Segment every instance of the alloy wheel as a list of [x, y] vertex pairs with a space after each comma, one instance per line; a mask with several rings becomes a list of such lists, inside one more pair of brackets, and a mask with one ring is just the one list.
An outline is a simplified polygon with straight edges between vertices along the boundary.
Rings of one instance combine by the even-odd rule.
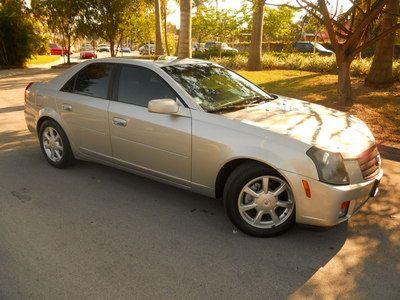
[[241, 191], [238, 198], [238, 209], [242, 218], [250, 225], [262, 229], [266, 229], [276, 227], [285, 222], [291, 215], [294, 209], [294, 198], [290, 187], [283, 179], [273, 176], [268, 176], [266, 175], [253, 179], [244, 186]]
[[60, 135], [55, 128], [49, 126], [44, 129], [42, 136], [42, 141], [44, 150], [48, 158], [53, 162], [58, 162], [62, 159], [64, 152], [64, 150], [61, 136]]

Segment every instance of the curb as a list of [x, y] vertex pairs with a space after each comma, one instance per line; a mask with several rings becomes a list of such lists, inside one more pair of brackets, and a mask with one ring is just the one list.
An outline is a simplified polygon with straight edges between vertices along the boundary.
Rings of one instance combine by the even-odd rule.
[[378, 149], [380, 153], [383, 158], [395, 161], [400, 162], [400, 149], [398, 148], [393, 147], [380, 144], [378, 145]]
[[73, 62], [69, 64], [65, 63], [60, 64], [52, 66], [51, 65], [51, 69], [67, 69], [79, 63], [77, 62]]

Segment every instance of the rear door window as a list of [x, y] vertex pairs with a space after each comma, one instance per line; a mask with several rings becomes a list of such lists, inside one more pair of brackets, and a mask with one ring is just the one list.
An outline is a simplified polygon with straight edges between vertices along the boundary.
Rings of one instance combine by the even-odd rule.
[[108, 94], [112, 70], [112, 65], [105, 63], [95, 63], [91, 64], [80, 71], [67, 82], [60, 91], [82, 94], [88, 96], [106, 99], [108, 98]]

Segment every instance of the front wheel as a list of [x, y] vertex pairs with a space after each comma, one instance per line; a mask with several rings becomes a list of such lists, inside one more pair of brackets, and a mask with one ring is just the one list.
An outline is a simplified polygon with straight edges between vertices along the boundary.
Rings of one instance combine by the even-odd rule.
[[290, 186], [280, 174], [274, 170], [263, 165], [252, 163], [248, 163], [240, 166], [232, 172], [228, 179], [224, 189], [224, 204], [228, 215], [230, 219], [237, 228], [247, 234], [259, 237], [266, 237], [280, 234], [287, 230], [294, 223], [295, 217], [295, 204], [292, 190]]

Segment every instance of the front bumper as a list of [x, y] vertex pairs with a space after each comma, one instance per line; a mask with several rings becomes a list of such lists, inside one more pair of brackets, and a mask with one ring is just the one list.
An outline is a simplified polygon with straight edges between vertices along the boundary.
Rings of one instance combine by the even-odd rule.
[[[377, 191], [377, 186], [383, 175], [382, 168], [379, 173], [375, 178], [365, 182], [355, 184], [340, 186], [331, 185], [315, 180], [308, 178], [304, 178], [297, 174], [280, 170], [288, 181], [293, 191], [296, 204], [296, 222], [304, 224], [327, 227], [332, 226], [347, 220], [361, 208], [368, 200], [371, 196], [375, 196]], [[311, 198], [307, 197], [301, 180], [308, 180], [311, 192]], [[341, 206], [345, 201], [350, 201], [347, 212], [344, 216], [340, 216]]]

